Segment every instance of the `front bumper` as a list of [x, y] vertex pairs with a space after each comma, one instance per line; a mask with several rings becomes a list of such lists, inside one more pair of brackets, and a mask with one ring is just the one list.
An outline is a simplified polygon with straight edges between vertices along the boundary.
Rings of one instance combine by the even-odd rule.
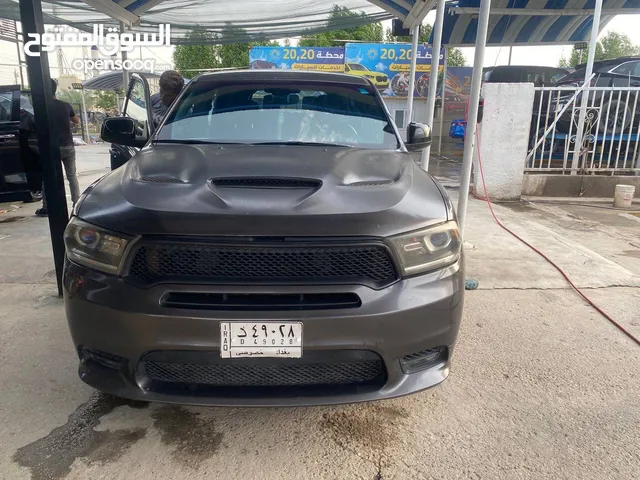
[[[358, 285], [310, 286], [306, 285], [274, 286], [222, 286], [161, 284], [144, 289], [132, 285], [120, 278], [86, 269], [66, 260], [64, 282], [65, 307], [73, 341], [80, 358], [79, 374], [82, 380], [99, 390], [118, 396], [139, 400], [199, 405], [268, 406], [335, 404], [390, 398], [412, 393], [437, 385], [448, 377], [451, 357], [462, 317], [464, 285], [463, 260], [438, 272], [402, 280], [380, 291]], [[194, 360], [219, 365], [241, 361], [250, 366], [251, 359], [220, 359], [219, 322], [236, 320], [249, 321], [298, 321], [303, 323], [303, 359], [274, 359], [278, 362], [306, 362], [315, 358], [378, 357], [383, 361], [385, 374], [382, 383], [350, 388], [315, 388], [281, 389], [174, 389], [149, 381], [141, 367], [147, 358], [160, 357], [192, 364]], [[304, 311], [226, 311], [188, 310], [162, 307], [160, 299], [169, 292], [264, 293], [356, 293], [363, 303], [358, 308]], [[440, 346], [446, 347], [446, 354], [423, 370], [408, 374], [404, 373], [400, 358]], [[99, 361], [88, 352], [101, 352], [107, 355]], [[270, 359], [252, 360], [264, 366]]]

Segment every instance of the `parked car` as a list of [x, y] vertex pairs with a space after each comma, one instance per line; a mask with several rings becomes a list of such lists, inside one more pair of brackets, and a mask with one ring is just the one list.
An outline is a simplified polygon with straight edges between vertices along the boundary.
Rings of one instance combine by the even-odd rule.
[[569, 74], [569, 70], [563, 68], [540, 66], [522, 66], [511, 65], [507, 66], [500, 66], [485, 68], [483, 80], [486, 83], [533, 83], [537, 86], [547, 86], [553, 84]]
[[22, 201], [29, 202], [42, 200], [42, 177], [37, 140], [33, 126], [33, 109], [28, 92], [22, 92], [19, 85], [0, 86], [0, 202], [7, 202]]
[[[451, 202], [445, 190], [409, 156], [432, 143], [429, 126], [409, 123], [406, 142], [402, 140], [375, 87], [363, 77], [319, 72], [245, 70], [199, 75], [185, 88], [156, 132], [149, 134], [149, 117], [143, 109], [130, 116], [105, 119], [102, 134], [106, 141], [142, 148], [131, 160], [92, 185], [77, 202], [65, 234], [64, 298], [70, 331], [80, 359], [80, 378], [94, 387], [114, 395], [152, 401], [221, 405], [294, 405], [354, 402], [400, 396], [434, 386], [447, 378], [462, 314], [464, 286], [462, 243]], [[145, 86], [141, 77], [132, 74], [133, 93]]]
[[356, 76], [364, 77], [370, 80], [375, 85], [378, 90], [384, 90], [389, 87], [389, 77], [385, 74], [369, 70], [368, 68], [360, 64], [356, 63], [345, 63], [345, 73]]
[[[628, 96], [617, 92], [598, 90], [591, 90], [589, 95], [587, 103], [591, 110], [597, 110], [597, 120], [599, 124], [599, 130], [604, 133], [622, 133], [638, 130], [638, 120], [640, 120], [640, 98], [636, 102], [636, 94], [632, 93]], [[595, 75], [590, 84], [593, 87], [640, 87], [640, 57], [622, 57], [617, 59], [594, 62], [593, 71]], [[584, 84], [586, 65], [582, 64], [577, 66], [574, 72], [569, 74], [553, 85], [559, 87], [578, 87]], [[558, 95], [552, 93], [549, 123], [555, 118], [555, 112], [561, 110], [570, 100], [574, 93], [570, 89]], [[577, 122], [577, 110], [569, 106], [558, 121], [556, 131], [564, 133], [568, 133], [571, 127], [571, 121]], [[541, 101], [537, 101], [535, 106], [542, 105], [543, 110], [542, 115], [546, 116], [547, 96]], [[573, 104], [576, 108], [580, 106], [582, 97], [578, 94]], [[538, 116], [538, 107], [534, 112], [534, 119]], [[572, 131], [576, 131], [575, 122]]]

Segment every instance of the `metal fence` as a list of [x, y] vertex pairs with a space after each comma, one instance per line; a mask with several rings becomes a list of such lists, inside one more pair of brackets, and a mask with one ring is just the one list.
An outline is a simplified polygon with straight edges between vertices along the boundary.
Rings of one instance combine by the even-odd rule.
[[[640, 174], [640, 87], [584, 87], [539, 87], [535, 89], [533, 116], [525, 171], [567, 174]], [[583, 125], [583, 135], [579, 130], [580, 112], [583, 101], [587, 104]]]

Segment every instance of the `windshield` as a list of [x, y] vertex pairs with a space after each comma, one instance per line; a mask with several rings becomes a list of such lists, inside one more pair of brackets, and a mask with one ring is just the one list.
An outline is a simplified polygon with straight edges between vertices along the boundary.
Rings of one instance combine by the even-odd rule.
[[315, 143], [377, 149], [395, 149], [399, 147], [399, 143], [384, 109], [373, 88], [366, 86], [325, 83], [305, 83], [297, 85], [283, 82], [275, 82], [271, 84], [221, 84], [211, 81], [196, 81], [188, 89], [168, 117], [166, 122], [157, 135], [156, 141], [196, 143]]
[[359, 64], [355, 64], [351, 63], [352, 64], [348, 64], [349, 66], [352, 70], [365, 71], [367, 70], [363, 65]]

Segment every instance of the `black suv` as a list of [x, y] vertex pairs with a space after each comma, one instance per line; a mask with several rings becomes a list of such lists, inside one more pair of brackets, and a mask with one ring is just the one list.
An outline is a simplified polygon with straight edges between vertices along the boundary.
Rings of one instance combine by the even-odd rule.
[[[599, 111], [598, 118], [600, 132], [609, 134], [614, 133], [628, 133], [638, 130], [638, 119], [640, 119], [640, 98], [635, 99], [639, 92], [619, 90], [615, 91], [599, 90], [593, 90], [589, 92], [588, 105], [591, 109]], [[595, 62], [593, 68], [594, 77], [591, 82], [591, 87], [619, 88], [632, 87], [640, 87], [640, 57], [622, 57], [615, 59]], [[556, 82], [553, 87], [580, 87], [584, 81], [585, 76], [586, 64], [577, 66], [575, 71]], [[577, 110], [582, 102], [579, 94], [574, 103], [574, 108], [568, 108], [557, 123], [557, 131], [567, 133], [570, 129], [572, 117], [576, 122]], [[561, 110], [574, 94], [570, 89], [558, 96], [556, 92], [553, 92], [551, 116], [556, 111]], [[547, 103], [543, 100], [543, 114]], [[575, 123], [573, 129], [575, 132]]]

